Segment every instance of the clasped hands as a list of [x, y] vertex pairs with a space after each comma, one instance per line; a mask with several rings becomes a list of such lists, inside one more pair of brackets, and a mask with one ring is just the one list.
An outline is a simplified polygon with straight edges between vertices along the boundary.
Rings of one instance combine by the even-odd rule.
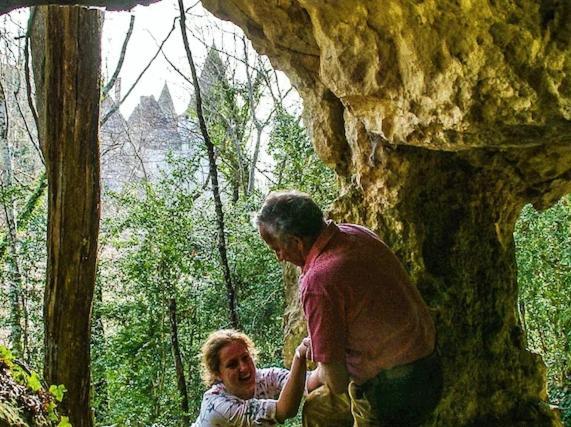
[[302, 360], [312, 359], [311, 346], [311, 341], [309, 337], [305, 337], [295, 350], [295, 356]]

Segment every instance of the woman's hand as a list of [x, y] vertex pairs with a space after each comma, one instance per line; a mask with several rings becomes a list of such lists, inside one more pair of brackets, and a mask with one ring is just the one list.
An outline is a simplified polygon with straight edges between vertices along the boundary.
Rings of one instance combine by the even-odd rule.
[[311, 344], [310, 339], [309, 337], [305, 337], [296, 349], [295, 354], [300, 360], [305, 360], [311, 357]]
[[311, 353], [310, 349], [311, 345], [309, 338], [304, 338], [295, 351], [295, 355], [292, 362], [290, 373], [277, 401], [276, 412], [276, 420], [282, 424], [285, 419], [294, 417], [297, 413], [304, 392], [306, 376], [306, 359]]

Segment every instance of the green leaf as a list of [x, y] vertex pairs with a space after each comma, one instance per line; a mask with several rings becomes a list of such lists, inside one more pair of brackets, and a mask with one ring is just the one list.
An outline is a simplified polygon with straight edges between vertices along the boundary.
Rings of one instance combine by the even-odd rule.
[[47, 407], [48, 419], [51, 421], [58, 421], [58, 416], [55, 411], [56, 407], [56, 406], [55, 402], [51, 401], [48, 405]]
[[73, 424], [69, 423], [69, 418], [62, 415], [61, 420], [58, 425], [58, 427], [72, 427], [72, 425]]
[[8, 348], [2, 345], [0, 345], [0, 359], [2, 359], [7, 362], [11, 362], [14, 358], [14, 357], [11, 352]]
[[63, 400], [64, 394], [67, 390], [63, 384], [58, 385], [60, 386], [52, 385], [50, 386], [49, 391], [54, 397], [56, 401], [61, 402]]
[[39, 391], [42, 387], [40, 378], [36, 372], [32, 372], [32, 374], [28, 377], [28, 381], [27, 382], [30, 389], [35, 392]]

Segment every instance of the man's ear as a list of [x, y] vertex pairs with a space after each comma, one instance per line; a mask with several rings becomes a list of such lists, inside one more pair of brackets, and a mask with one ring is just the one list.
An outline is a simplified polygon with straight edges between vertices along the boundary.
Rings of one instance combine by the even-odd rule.
[[303, 239], [300, 237], [293, 235], [292, 234], [291, 239], [294, 241], [296, 248], [301, 249], [303, 249], [305, 244]]
[[311, 246], [306, 239], [296, 236], [295, 235], [297, 249], [303, 254], [307, 253], [311, 247]]

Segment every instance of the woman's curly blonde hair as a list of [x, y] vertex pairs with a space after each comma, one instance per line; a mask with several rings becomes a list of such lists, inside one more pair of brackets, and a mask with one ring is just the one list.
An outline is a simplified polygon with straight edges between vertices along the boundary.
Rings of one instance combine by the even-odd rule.
[[235, 341], [243, 343], [255, 362], [257, 353], [253, 341], [245, 334], [232, 329], [223, 329], [211, 333], [201, 348], [201, 374], [204, 384], [208, 387], [212, 386], [218, 379], [218, 375], [220, 370], [220, 364], [219, 351], [225, 346]]

